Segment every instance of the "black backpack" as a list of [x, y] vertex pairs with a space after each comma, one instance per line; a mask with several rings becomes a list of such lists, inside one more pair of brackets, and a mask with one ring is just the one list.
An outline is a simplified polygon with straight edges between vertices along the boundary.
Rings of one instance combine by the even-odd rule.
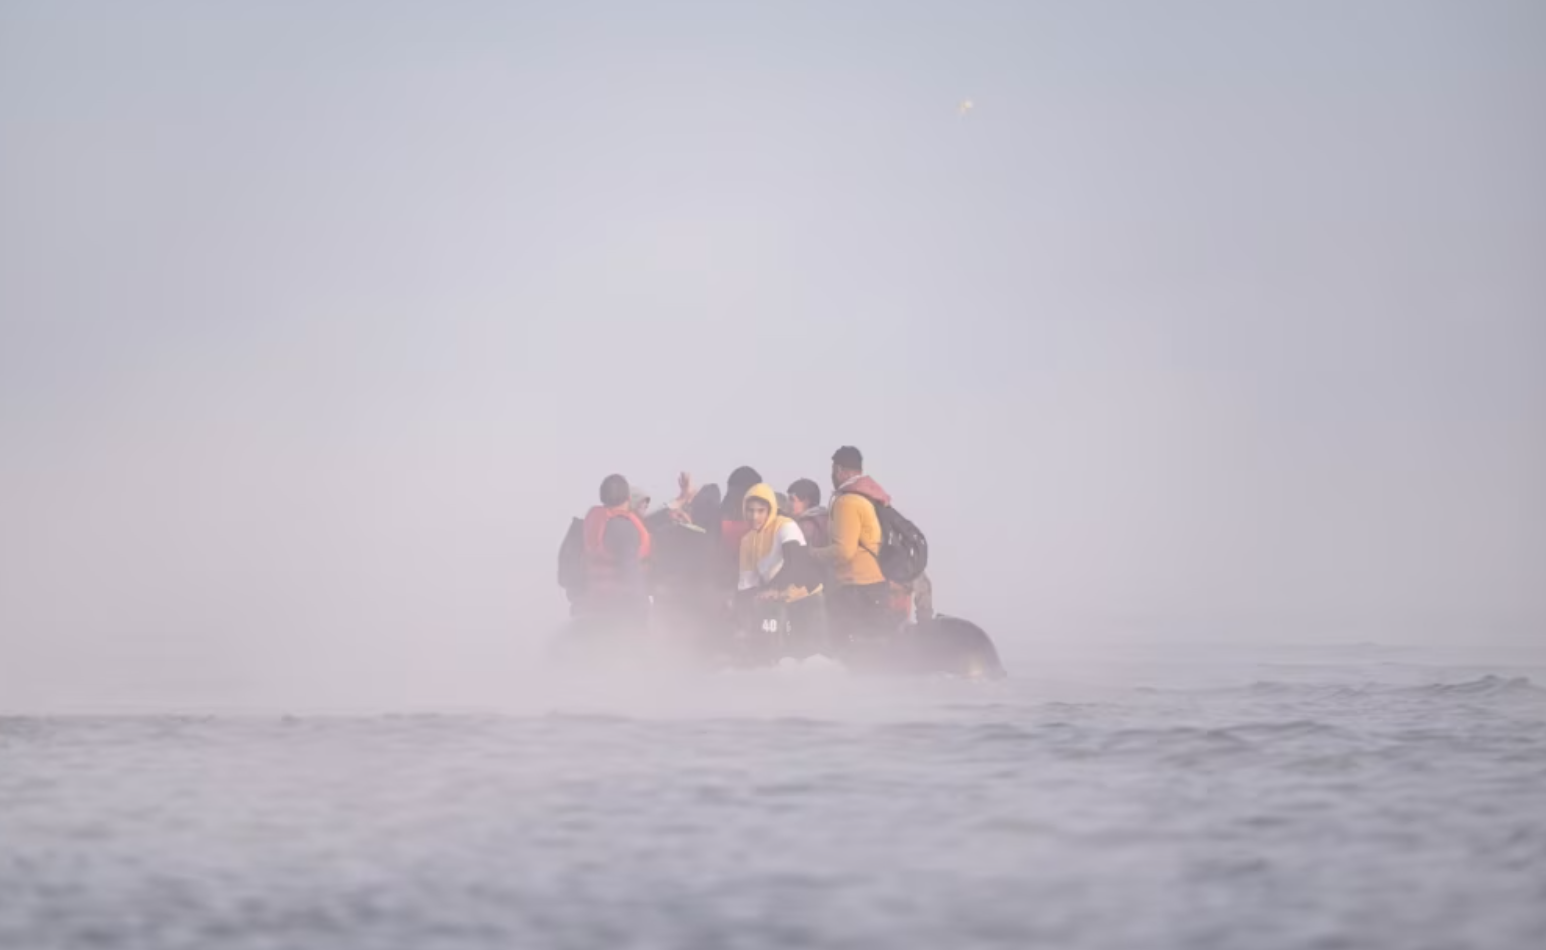
[[862, 495], [871, 502], [876, 512], [882, 535], [879, 550], [869, 552], [875, 556], [883, 576], [889, 581], [899, 584], [909, 584], [926, 570], [928, 558], [928, 542], [922, 531], [894, 507], [877, 502]]
[[584, 521], [580, 518], [573, 518], [568, 531], [561, 545], [558, 557], [558, 583], [564, 589], [572, 593], [583, 592], [586, 585], [587, 575], [584, 534]]

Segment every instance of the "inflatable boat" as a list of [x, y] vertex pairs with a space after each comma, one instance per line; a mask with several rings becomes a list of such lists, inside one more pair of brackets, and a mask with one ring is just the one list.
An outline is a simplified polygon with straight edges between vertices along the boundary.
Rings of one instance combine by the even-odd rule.
[[1007, 675], [992, 639], [980, 626], [960, 618], [941, 616], [905, 625], [879, 636], [851, 637], [836, 629], [810, 630], [791, 622], [787, 604], [762, 604], [734, 619], [720, 618], [708, 623], [678, 614], [652, 617], [651, 630], [624, 631], [580, 619], [572, 620], [551, 645], [550, 659], [568, 667], [602, 665], [614, 668], [642, 663], [685, 664], [708, 670], [771, 668], [788, 659], [803, 660], [819, 655], [834, 659], [854, 674], [888, 676], [945, 676], [976, 679], [999, 679]]

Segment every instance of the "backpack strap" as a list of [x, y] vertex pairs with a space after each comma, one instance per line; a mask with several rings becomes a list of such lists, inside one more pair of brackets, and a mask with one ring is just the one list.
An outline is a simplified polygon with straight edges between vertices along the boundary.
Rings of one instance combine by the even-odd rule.
[[[879, 518], [879, 511], [882, 505], [869, 496], [852, 490], [844, 489], [834, 493], [838, 495], [851, 495], [859, 497], [869, 502]], [[871, 554], [879, 566], [880, 555], [878, 550], [872, 550], [864, 545], [861, 540], [858, 544], [859, 549]], [[884, 539], [884, 526], [882, 526], [882, 539]]]

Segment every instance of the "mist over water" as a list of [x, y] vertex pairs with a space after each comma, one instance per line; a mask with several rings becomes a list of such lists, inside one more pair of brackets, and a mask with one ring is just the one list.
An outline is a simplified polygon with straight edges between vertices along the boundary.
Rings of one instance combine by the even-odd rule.
[[[1546, 935], [1546, 490], [1546, 5], [1504, 2], [1312, 4], [525, 4], [120, 5], [14, 2], [0, 7], [0, 947], [843, 946], [1524, 947]], [[707, 675], [636, 661], [566, 673], [544, 659], [567, 614], [553, 563], [564, 530], [615, 470], [663, 502], [683, 469], [710, 483], [749, 463], [777, 488], [825, 473], [840, 444], [860, 445], [871, 473], [928, 534], [938, 606], [989, 631], [1012, 675], [1004, 684], [860, 679], [830, 665]]]
[[543, 715], [511, 711], [478, 715], [0, 717], [0, 831], [9, 859], [0, 865], [0, 938], [27, 947], [506, 946], [876, 946], [1529, 947], [1546, 927], [1546, 820], [1535, 805], [1546, 776], [1546, 694], [1527, 678], [1464, 670], [1428, 653], [1363, 647], [1175, 660], [1130, 654], [1121, 675], [1057, 682], [1030, 675], [997, 683], [861, 681], [821, 668], [730, 674], [674, 684], [593, 680]]
[[227, 11], [164, 3], [58, 9], [24, 1], [0, 12], [0, 646], [0, 686], [38, 701], [85, 702], [117, 684], [195, 703], [231, 696], [323, 702], [388, 682], [452, 684], [520, 663], [565, 615], [552, 553], [605, 474], [619, 470], [663, 500], [683, 468], [710, 482], [749, 462], [777, 486], [824, 474], [833, 448], [850, 442], [932, 542], [941, 609], [981, 622], [1009, 649], [1070, 639], [1519, 643], [1540, 637], [1546, 610], [1546, 287], [1536, 252], [1546, 241], [1545, 15], [1531, 4], [1372, 3], [1351, 10], [982, 5], [965, 14], [942, 5], [603, 8], [591, 14], [470, 4], [435, 12], [405, 4]]

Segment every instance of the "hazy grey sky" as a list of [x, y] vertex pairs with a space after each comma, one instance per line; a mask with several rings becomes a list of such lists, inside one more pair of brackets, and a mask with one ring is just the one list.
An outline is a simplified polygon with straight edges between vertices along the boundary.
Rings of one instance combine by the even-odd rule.
[[932, 539], [941, 608], [988, 622], [1000, 638], [1053, 638], [1123, 621], [1149, 631], [1210, 627], [1243, 637], [1357, 628], [1393, 640], [1427, 627], [1480, 638], [1542, 629], [1546, 591], [1546, 5], [1537, 2], [512, 4], [506, 3], [9, 3], [0, 7], [0, 643], [10, 670], [65, 678], [75, 657], [203, 657], [224, 676], [277, 656], [412, 656], [417, 671], [483, 662], [506, 637], [537, 637], [564, 612], [552, 561], [566, 522], [614, 469], [664, 497], [683, 466], [710, 480], [749, 462], [778, 484], [825, 473], [831, 449], [850, 441]]

